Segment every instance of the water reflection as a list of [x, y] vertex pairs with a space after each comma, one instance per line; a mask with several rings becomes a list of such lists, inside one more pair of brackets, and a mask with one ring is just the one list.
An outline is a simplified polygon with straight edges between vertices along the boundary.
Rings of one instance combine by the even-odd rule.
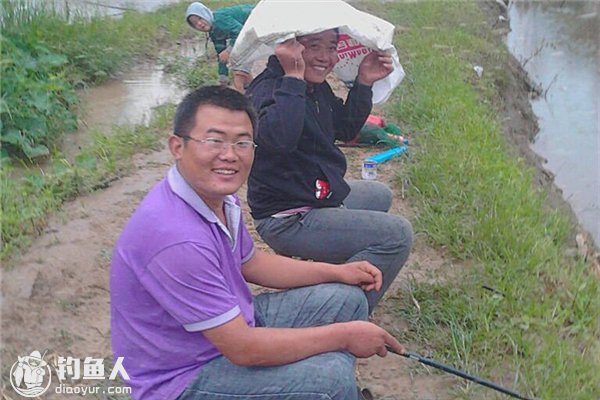
[[512, 32], [508, 35], [508, 46], [513, 53], [524, 65], [530, 76], [543, 87], [544, 92], [541, 97], [532, 101], [532, 107], [539, 120], [540, 131], [532, 147], [539, 154], [547, 159], [546, 167], [556, 175], [555, 182], [561, 189], [585, 228], [591, 232], [597, 244], [600, 244], [600, 209], [599, 122], [598, 115], [600, 74], [598, 60], [599, 17], [600, 3], [593, 1], [518, 1], [512, 3], [509, 12]]
[[177, 3], [180, 0], [100, 0], [96, 1], [90, 0], [32, 0], [32, 2], [37, 7], [41, 6], [52, 9], [70, 19], [77, 17], [81, 17], [88, 18], [92, 17], [109, 16], [118, 17], [128, 10], [134, 10], [142, 12], [150, 12], [166, 5]]
[[97, 129], [108, 133], [113, 125], [122, 125], [145, 124], [149, 121], [152, 108], [165, 103], [178, 103], [184, 94], [183, 90], [177, 87], [175, 83], [165, 74], [160, 66], [141, 64], [130, 70], [121, 77], [98, 86], [80, 92], [82, 108], [80, 128], [72, 134], [67, 134], [63, 142], [62, 151], [68, 158], [72, 158], [80, 148], [91, 142], [90, 129]]

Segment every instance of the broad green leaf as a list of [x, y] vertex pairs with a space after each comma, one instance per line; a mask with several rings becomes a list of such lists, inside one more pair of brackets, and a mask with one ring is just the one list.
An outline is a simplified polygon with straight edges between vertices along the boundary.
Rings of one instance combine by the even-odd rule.
[[30, 94], [30, 103], [34, 105], [39, 111], [44, 112], [48, 112], [51, 106], [51, 101], [50, 97], [47, 92], [36, 91], [31, 93]]
[[49, 151], [47, 147], [43, 145], [30, 146], [29, 143], [25, 143], [24, 147], [23, 145], [23, 150], [26, 156], [31, 159], [38, 157], [45, 156], [49, 155]]
[[3, 97], [1, 98], [0, 99], [0, 114], [3, 113], [8, 112], [9, 110], [8, 106], [6, 102]]
[[26, 142], [26, 140], [19, 130], [14, 128], [10, 128], [5, 131], [2, 132], [1, 141], [3, 142], [12, 144], [17, 146], [21, 148], [22, 144]]
[[45, 184], [45, 180], [44, 176], [40, 175], [28, 175], [24, 180], [28, 183], [34, 188], [39, 189], [43, 188]]
[[15, 124], [21, 127], [24, 132], [26, 136], [38, 139], [47, 137], [48, 130], [46, 120], [36, 116], [31, 116], [33, 117], [25, 118]]
[[0, 166], [5, 167], [5, 165], [10, 165], [10, 157], [8, 153], [5, 148], [0, 148]]
[[37, 61], [38, 65], [43, 65], [49, 67], [56, 67], [65, 64], [68, 60], [66, 56], [57, 54], [46, 54], [39, 57]]

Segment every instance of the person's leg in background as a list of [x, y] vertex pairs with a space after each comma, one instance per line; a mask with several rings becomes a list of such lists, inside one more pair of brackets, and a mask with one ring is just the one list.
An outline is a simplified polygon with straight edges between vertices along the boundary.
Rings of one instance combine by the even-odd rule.
[[229, 70], [227, 67], [226, 63], [224, 63], [220, 61], [218, 61], [218, 76], [219, 74], [218, 80], [218, 84], [222, 86], [226, 86], [229, 85]]
[[392, 203], [393, 193], [387, 185], [377, 181], [369, 180], [349, 180], [347, 182], [351, 189], [350, 193], [344, 201], [344, 207], [351, 209], [356, 209], [388, 212]]
[[366, 293], [369, 304], [369, 312], [371, 312], [389, 287], [408, 258], [412, 244], [412, 227], [409, 221], [400, 216], [389, 214], [385, 212], [390, 208], [392, 195], [390, 189], [382, 183], [370, 181], [349, 182], [352, 191], [345, 202], [345, 207], [312, 209], [309, 213], [282, 218], [268, 218], [255, 221], [257, 231], [265, 242], [277, 252], [284, 255], [335, 263], [366, 260], [380, 269], [383, 274], [383, 284], [381, 290]]

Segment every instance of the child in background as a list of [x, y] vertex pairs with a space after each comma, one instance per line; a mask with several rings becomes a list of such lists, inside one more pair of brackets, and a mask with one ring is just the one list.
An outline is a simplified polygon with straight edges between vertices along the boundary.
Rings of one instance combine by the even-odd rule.
[[[197, 30], [208, 33], [218, 55], [218, 65], [219, 81], [221, 85], [226, 85], [230, 79], [228, 77], [229, 73], [227, 66], [230, 53], [237, 38], [245, 22], [253, 9], [254, 5], [238, 5], [219, 9], [213, 12], [207, 7], [199, 2], [193, 2], [188, 8], [186, 14], [186, 20], [191, 27]], [[246, 86], [252, 81], [251, 66], [244, 66], [233, 71], [233, 87], [243, 94]]]

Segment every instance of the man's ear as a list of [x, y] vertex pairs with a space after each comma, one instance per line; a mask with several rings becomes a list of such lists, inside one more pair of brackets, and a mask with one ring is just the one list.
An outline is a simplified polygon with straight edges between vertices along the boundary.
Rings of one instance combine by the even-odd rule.
[[173, 134], [171, 135], [170, 135], [168, 139], [168, 143], [169, 149], [175, 160], [179, 160], [182, 158], [184, 146], [185, 146], [184, 139], [179, 136]]

